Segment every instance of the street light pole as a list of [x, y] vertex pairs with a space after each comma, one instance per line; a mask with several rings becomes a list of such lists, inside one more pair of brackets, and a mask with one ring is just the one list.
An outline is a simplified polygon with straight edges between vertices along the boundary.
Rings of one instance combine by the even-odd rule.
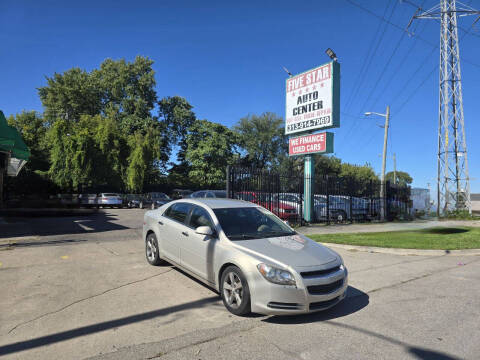
[[374, 112], [366, 112], [365, 114], [366, 116], [375, 115], [385, 117], [384, 134], [384, 139], [383, 152], [382, 161], [381, 184], [380, 192], [381, 204], [381, 220], [384, 221], [386, 217], [385, 194], [385, 175], [386, 161], [387, 145], [388, 133], [390, 113], [390, 108], [387, 104], [386, 113], [382, 114]]
[[381, 187], [380, 195], [381, 199], [381, 221], [384, 221], [386, 216], [385, 212], [386, 208], [385, 199], [385, 179], [386, 159], [387, 145], [388, 133], [389, 123], [390, 111], [390, 107], [387, 105], [385, 117], [384, 136], [383, 154], [382, 159]]

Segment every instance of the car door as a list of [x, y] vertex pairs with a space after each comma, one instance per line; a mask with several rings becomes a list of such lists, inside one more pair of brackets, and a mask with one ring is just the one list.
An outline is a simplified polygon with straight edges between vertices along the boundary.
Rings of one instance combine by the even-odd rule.
[[[188, 220], [188, 226], [187, 235], [183, 234], [183, 238], [181, 242], [181, 265], [187, 269], [195, 273], [201, 277], [211, 282], [214, 282], [213, 267], [213, 258], [215, 245], [218, 240], [216, 233], [215, 227], [208, 211], [204, 208], [200, 206], [194, 206], [194, 207]], [[195, 229], [201, 226], [209, 226], [215, 233], [211, 236], [202, 235], [195, 232]]]
[[193, 205], [188, 203], [178, 202], [169, 207], [158, 220], [159, 235], [161, 240], [160, 251], [162, 253], [169, 259], [179, 264], [181, 263], [180, 254], [181, 243], [185, 237], [184, 233], [188, 230], [186, 222]]

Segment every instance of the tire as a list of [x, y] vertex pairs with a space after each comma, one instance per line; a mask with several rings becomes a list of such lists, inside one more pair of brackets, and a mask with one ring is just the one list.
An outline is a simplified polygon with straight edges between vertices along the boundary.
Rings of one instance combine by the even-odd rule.
[[[240, 316], [246, 315], [251, 312], [251, 302], [248, 284], [245, 277], [240, 269], [235, 266], [228, 266], [223, 272], [220, 281], [220, 292], [224, 305], [230, 313]], [[231, 291], [232, 280], [235, 285]], [[236, 295], [231, 294], [233, 290]], [[236, 302], [240, 301], [240, 303]]]
[[156, 266], [161, 265], [162, 261], [159, 255], [159, 249], [158, 242], [154, 233], [150, 233], [147, 237], [145, 243], [145, 252], [146, 258], [149, 264]]

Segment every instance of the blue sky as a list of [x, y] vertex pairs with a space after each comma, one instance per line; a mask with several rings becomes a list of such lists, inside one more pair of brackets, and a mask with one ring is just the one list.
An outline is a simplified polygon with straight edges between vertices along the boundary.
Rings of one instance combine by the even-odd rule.
[[[0, 108], [8, 115], [25, 109], [43, 111], [36, 88], [45, 85], [45, 77], [75, 67], [90, 70], [97, 67], [106, 58], [133, 60], [137, 54], [153, 58], [159, 97], [177, 95], [185, 97], [193, 106], [198, 117], [231, 126], [247, 114], [268, 111], [284, 116], [285, 102], [285, 66], [293, 73], [298, 73], [329, 61], [325, 53], [327, 46], [335, 49], [342, 67], [341, 94], [342, 126], [335, 130], [335, 155], [348, 162], [360, 164], [371, 163], [376, 172], [380, 172], [383, 140], [382, 118], [360, 116], [366, 111], [384, 112], [387, 104], [391, 106], [392, 117], [388, 150], [390, 156], [396, 152], [398, 169], [409, 172], [414, 177], [414, 186], [435, 188], [438, 114], [438, 62], [439, 24], [431, 20], [416, 20], [411, 28], [415, 36], [403, 35], [402, 31], [344, 0], [302, 1], [162, 1], [37, 1], [5, 0], [0, 3], [1, 74], [0, 89]], [[480, 192], [480, 147], [476, 136], [480, 131], [477, 108], [480, 74], [480, 21], [466, 36], [460, 30], [464, 109], [472, 192]], [[402, 28], [406, 26], [416, 9], [410, 5], [396, 0], [351, 0]], [[426, 8], [436, 5], [439, 0], [415, 0]], [[468, 30], [475, 17], [460, 19], [461, 26]], [[468, 4], [480, 10], [480, 0], [464, 0]], [[389, 156], [386, 171], [393, 170], [393, 161]]]

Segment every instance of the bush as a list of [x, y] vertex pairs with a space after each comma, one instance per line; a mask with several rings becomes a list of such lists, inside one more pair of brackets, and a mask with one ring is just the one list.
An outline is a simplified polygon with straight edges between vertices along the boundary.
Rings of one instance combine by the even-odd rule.
[[469, 213], [468, 210], [453, 210], [447, 212], [441, 217], [442, 219], [455, 220], [474, 220], [477, 218], [476, 217]]

